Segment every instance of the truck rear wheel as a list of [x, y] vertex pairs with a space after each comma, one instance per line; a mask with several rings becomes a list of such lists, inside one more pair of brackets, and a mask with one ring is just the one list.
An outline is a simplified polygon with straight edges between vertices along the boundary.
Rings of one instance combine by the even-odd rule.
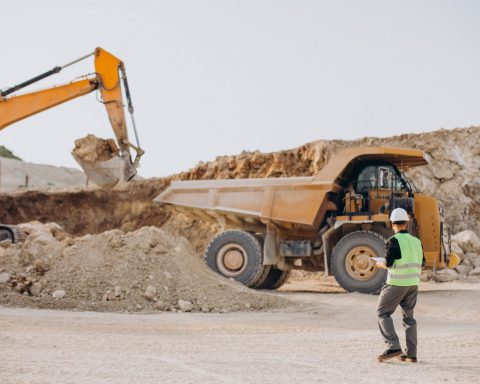
[[333, 251], [331, 261], [332, 272], [339, 284], [346, 290], [352, 292], [354, 291], [364, 293], [378, 293], [386, 279], [387, 271], [376, 267], [372, 257], [383, 257], [385, 254], [385, 239], [380, 235], [376, 233], [368, 231], [356, 231], [346, 235], [338, 242]]
[[280, 287], [285, 283], [288, 278], [290, 274], [290, 270], [286, 271], [283, 271], [279, 269], [272, 267], [265, 280], [265, 281], [257, 286], [258, 289], [268, 289], [272, 290], [276, 289]]
[[255, 288], [264, 282], [270, 271], [271, 267], [263, 265], [263, 254], [262, 247], [258, 239], [253, 235], [243, 231], [235, 230], [223, 231], [218, 235], [209, 243], [205, 255], [205, 260], [208, 266], [214, 271], [228, 278], [232, 278], [249, 287]]

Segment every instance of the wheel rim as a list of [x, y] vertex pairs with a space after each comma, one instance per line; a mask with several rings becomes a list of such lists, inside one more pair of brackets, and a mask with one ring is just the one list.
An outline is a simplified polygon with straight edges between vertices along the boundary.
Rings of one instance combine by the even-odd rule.
[[228, 277], [235, 277], [241, 274], [245, 269], [247, 265], [247, 254], [245, 250], [241, 245], [234, 243], [230, 243], [225, 245], [218, 251], [217, 256], [217, 264], [218, 268], [222, 274]]
[[345, 260], [345, 264], [347, 272], [351, 277], [357, 280], [369, 280], [376, 274], [378, 270], [372, 257], [377, 257], [376, 252], [371, 248], [367, 246], [358, 246], [351, 249], [348, 253]]

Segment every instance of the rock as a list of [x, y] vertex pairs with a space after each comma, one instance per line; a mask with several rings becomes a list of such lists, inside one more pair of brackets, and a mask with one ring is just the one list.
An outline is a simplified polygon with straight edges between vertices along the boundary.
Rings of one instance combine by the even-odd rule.
[[458, 243], [458, 244], [464, 252], [473, 252], [480, 253], [480, 238], [471, 230], [465, 230], [452, 236], [452, 240]]
[[30, 288], [30, 293], [34, 296], [39, 296], [41, 292], [42, 288], [42, 286], [40, 282], [36, 282], [32, 284]]
[[117, 296], [117, 298], [122, 296], [122, 291], [121, 287], [117, 286], [116, 286], [114, 290], [114, 294], [116, 298]]
[[480, 267], [480, 255], [476, 254], [478, 253], [468, 252], [465, 256], [465, 261], [469, 260], [468, 261], [470, 265], [471, 265], [475, 268], [476, 267]]
[[185, 300], [179, 299], [178, 302], [178, 306], [180, 309], [181, 310], [185, 312], [191, 312], [193, 308], [193, 306], [191, 302]]
[[458, 265], [455, 269], [456, 271], [464, 277], [467, 276], [472, 269], [472, 267], [471, 265], [467, 265], [462, 263], [463, 264]]
[[451, 269], [445, 269], [432, 274], [432, 279], [437, 282], [447, 282], [457, 280], [459, 276], [457, 272], [455, 270]]
[[[432, 163], [432, 172], [435, 178], [440, 179], [447, 180], [451, 179], [454, 175], [454, 172], [451, 167], [438, 166], [434, 166], [437, 164]], [[458, 184], [457, 187], [458, 189]]]
[[205, 313], [206, 313], [210, 312], [210, 308], [206, 306], [202, 306], [204, 307], [201, 307], [201, 311]]
[[3, 249], [7, 249], [12, 245], [12, 241], [9, 239], [7, 239], [0, 242], [0, 247], [5, 248]]
[[0, 283], [6, 283], [10, 280], [11, 276], [8, 272], [2, 272], [4, 273], [0, 273]]
[[66, 293], [64, 290], [57, 290], [52, 293], [52, 297], [56, 299], [61, 299], [65, 297]]
[[170, 305], [163, 302], [156, 302], [154, 305], [154, 309], [162, 311], [168, 311], [170, 309]]
[[432, 279], [431, 278], [432, 273], [430, 273], [432, 272], [422, 271], [420, 278], [420, 279], [422, 282], [426, 282]]
[[157, 293], [157, 290], [155, 286], [149, 285], [146, 289], [144, 295], [146, 299], [151, 300], [153, 301]]
[[472, 276], [477, 277], [475, 276], [480, 276], [480, 267], [476, 267], [476, 268], [470, 271], [469, 276]]
[[458, 255], [462, 261], [464, 259], [465, 255], [462, 249], [457, 242], [453, 241], [452, 240], [451, 247], [451, 252], [452, 252]]

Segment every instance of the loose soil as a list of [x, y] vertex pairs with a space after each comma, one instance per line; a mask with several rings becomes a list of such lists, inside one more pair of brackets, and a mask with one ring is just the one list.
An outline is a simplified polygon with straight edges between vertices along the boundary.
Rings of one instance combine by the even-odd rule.
[[[12, 277], [0, 286], [0, 303], [7, 305], [47, 308], [106, 311], [179, 311], [227, 312], [242, 310], [262, 310], [282, 305], [282, 300], [271, 294], [252, 290], [235, 281], [226, 279], [210, 270], [196, 254], [186, 239], [172, 235], [159, 228], [147, 227], [128, 233], [117, 230], [108, 231], [98, 235], [90, 235], [74, 238], [65, 233], [61, 227], [53, 223], [48, 224], [32, 223], [21, 226], [22, 230], [29, 233], [23, 244], [14, 244], [0, 250], [0, 272], [7, 273]], [[57, 294], [63, 296], [55, 299]]]

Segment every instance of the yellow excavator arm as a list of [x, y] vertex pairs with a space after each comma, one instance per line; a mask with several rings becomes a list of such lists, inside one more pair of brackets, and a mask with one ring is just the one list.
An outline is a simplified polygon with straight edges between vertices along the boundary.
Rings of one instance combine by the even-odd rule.
[[[78, 59], [61, 67], [56, 67], [42, 74], [15, 86], [0, 91], [0, 130], [18, 121], [99, 89], [104, 104], [106, 108], [119, 150], [119, 156], [125, 164], [123, 171], [125, 180], [129, 180], [135, 176], [139, 161], [144, 152], [140, 147], [136, 130], [132, 104], [124, 65], [122, 61], [101, 48], [96, 48], [94, 52]], [[70, 83], [20, 95], [9, 95], [27, 86], [59, 72], [64, 68], [94, 55], [95, 74], [84, 76], [84, 79], [72, 81]], [[134, 146], [128, 139], [127, 127], [125, 115], [122, 88], [122, 80], [137, 142]], [[134, 149], [137, 154], [133, 162], [130, 153], [130, 148]]]

